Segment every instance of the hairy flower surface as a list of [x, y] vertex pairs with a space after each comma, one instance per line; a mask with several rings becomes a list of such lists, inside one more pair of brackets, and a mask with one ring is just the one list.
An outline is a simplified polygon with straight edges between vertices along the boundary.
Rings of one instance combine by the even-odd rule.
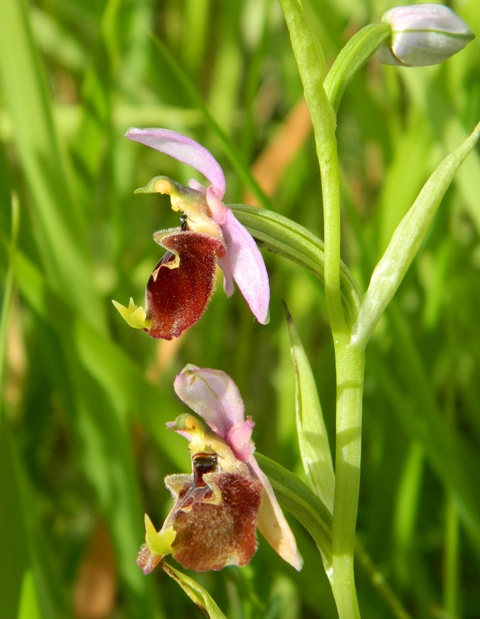
[[265, 538], [282, 557], [297, 569], [301, 569], [302, 562], [294, 538], [269, 482], [254, 458], [254, 446], [251, 435], [254, 424], [251, 417], [245, 418], [243, 402], [237, 387], [230, 377], [222, 371], [198, 368], [189, 364], [177, 377], [174, 385], [177, 395], [205, 421], [207, 426], [191, 414], [185, 414], [166, 425], [188, 439], [192, 460], [192, 475], [169, 475], [165, 481], [172, 494], [175, 503], [162, 528], [157, 532], [146, 515], [146, 540], [136, 561], [147, 574], [169, 553], [185, 568], [199, 571], [218, 570], [228, 565], [246, 565], [257, 549], [256, 528], [260, 529]]
[[190, 138], [165, 129], [130, 129], [125, 136], [155, 149], [193, 167], [204, 175], [210, 183], [208, 188], [191, 179], [188, 188], [163, 176], [156, 176], [144, 187], [134, 193], [158, 193], [170, 195], [172, 209], [181, 213], [182, 227], [156, 232], [153, 239], [168, 251], [149, 277], [146, 289], [145, 309], [131, 301], [128, 308], [114, 301], [114, 305], [130, 326], [148, 331], [153, 338], [172, 339], [197, 322], [205, 310], [214, 289], [216, 263], [224, 272], [224, 288], [228, 297], [232, 295], [236, 283], [258, 321], [263, 324], [268, 323], [269, 289], [268, 276], [262, 256], [253, 238], [222, 201], [226, 188], [225, 178], [221, 167], [208, 150]]

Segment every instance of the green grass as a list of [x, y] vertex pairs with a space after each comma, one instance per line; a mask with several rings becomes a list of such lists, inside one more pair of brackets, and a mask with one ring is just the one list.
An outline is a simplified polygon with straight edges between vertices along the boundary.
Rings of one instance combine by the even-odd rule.
[[[323, 239], [321, 188], [313, 134], [294, 147], [295, 131], [287, 133], [288, 164], [271, 196], [262, 189], [265, 178], [253, 178], [251, 170], [302, 97], [302, 85], [279, 2], [265, 0], [108, 1], [56, 0], [27, 4], [25, 0], [3, 0], [0, 24], [0, 266], [3, 294], [0, 334], [0, 614], [3, 619], [89, 617], [87, 604], [103, 604], [100, 616], [134, 618], [201, 616], [181, 590], [161, 569], [146, 578], [134, 563], [143, 535], [144, 510], [159, 528], [171, 504], [163, 476], [190, 470], [186, 442], [165, 430], [165, 423], [186, 410], [173, 393], [173, 378], [188, 363], [225, 370], [235, 380], [256, 423], [254, 437], [258, 451], [305, 480], [297, 437], [294, 368], [290, 354], [288, 328], [282, 300], [290, 310], [315, 378], [331, 446], [335, 444], [335, 362], [323, 290], [312, 267], [287, 261], [285, 253], [264, 252], [272, 284], [271, 321], [267, 327], [254, 322], [239, 292], [227, 301], [220, 284], [202, 320], [177, 342], [158, 342], [124, 324], [110, 300], [141, 302], [147, 277], [159, 258], [159, 247], [152, 242], [152, 232], [178, 224], [165, 199], [132, 194], [159, 173], [185, 183], [192, 173], [183, 165], [121, 137], [130, 126], [162, 126], [191, 136], [212, 151], [227, 173], [227, 203], [241, 204], [248, 189], [256, 205], [276, 211]], [[367, 346], [361, 479], [357, 534], [361, 547], [356, 565], [357, 592], [363, 617], [479, 617], [480, 497], [478, 486], [480, 427], [480, 285], [480, 162], [478, 146], [459, 170], [408, 273]], [[480, 118], [480, 15], [476, 0], [453, 4], [479, 38], [442, 66], [417, 69], [384, 68], [373, 58], [351, 81], [340, 102], [337, 127], [342, 199], [342, 259], [364, 290], [394, 231], [437, 164], [466, 138]], [[279, 491], [306, 564], [300, 574], [281, 561], [263, 540], [249, 567], [193, 576], [230, 619], [336, 618], [335, 605], [316, 545], [304, 524], [316, 520], [306, 508], [303, 520], [280, 483]], [[309, 0], [305, 5], [310, 25], [322, 44], [327, 70], [350, 36], [395, 4], [389, 1]], [[97, 586], [93, 592], [85, 589], [89, 574]], [[389, 587], [378, 587], [378, 569]]]

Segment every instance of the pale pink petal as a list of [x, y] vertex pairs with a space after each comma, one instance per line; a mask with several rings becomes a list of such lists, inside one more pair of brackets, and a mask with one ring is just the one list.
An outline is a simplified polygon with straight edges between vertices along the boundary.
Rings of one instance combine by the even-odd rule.
[[[231, 273], [227, 272], [228, 271], [223, 271], [224, 275], [224, 281], [223, 285], [224, 291], [227, 297], [231, 297], [233, 294], [235, 290], [234, 281], [232, 276]], [[222, 266], [220, 261], [219, 259], [220, 266]]]
[[206, 194], [207, 202], [212, 213], [212, 218], [217, 224], [221, 226], [225, 224], [230, 209], [224, 205], [222, 201], [223, 195], [220, 191], [213, 186], [207, 188]]
[[206, 189], [203, 185], [194, 179], [190, 179], [188, 183], [188, 186], [206, 195], [207, 190]]
[[175, 132], [166, 129], [154, 128], [139, 129], [135, 128], [131, 128], [126, 132], [125, 137], [151, 147], [176, 159], [192, 167], [204, 175], [213, 186], [219, 193], [223, 197], [226, 187], [225, 178], [221, 167], [209, 151], [194, 140]]
[[276, 552], [287, 562], [299, 571], [302, 568], [303, 562], [302, 558], [298, 551], [294, 536], [288, 524], [277, 500], [272, 487], [268, 479], [259, 466], [253, 455], [248, 459], [248, 464], [256, 476], [262, 484], [264, 488], [259, 512], [257, 518], [257, 526], [265, 538]]
[[203, 418], [210, 428], [222, 438], [227, 440], [229, 431], [234, 427], [239, 426], [245, 422], [245, 411], [244, 404], [239, 391], [233, 380], [224, 371], [200, 368], [194, 365], [188, 364], [176, 378], [174, 384], [174, 388], [177, 395], [186, 405]]
[[246, 463], [252, 455], [255, 449], [254, 444], [251, 439], [252, 431], [255, 424], [250, 416], [244, 422], [231, 428], [228, 432], [226, 439], [228, 443], [231, 447], [238, 459]]
[[225, 222], [221, 227], [227, 252], [226, 256], [218, 261], [225, 274], [225, 284], [227, 295], [230, 291], [229, 284], [233, 278], [257, 320], [262, 324], [267, 324], [269, 320], [269, 305], [270, 293], [268, 275], [262, 255], [253, 238], [246, 229], [235, 217], [231, 210], [227, 209]]

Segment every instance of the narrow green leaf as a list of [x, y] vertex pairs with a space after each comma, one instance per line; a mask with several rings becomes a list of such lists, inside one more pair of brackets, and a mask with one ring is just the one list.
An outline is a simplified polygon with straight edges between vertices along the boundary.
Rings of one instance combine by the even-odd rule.
[[[153, 400], [154, 390], [135, 368], [110, 340], [100, 335], [92, 325], [72, 311], [54, 291], [47, 286], [41, 275], [19, 251], [15, 258], [15, 273], [17, 285], [25, 298], [53, 330], [54, 337], [44, 340], [49, 347], [45, 352], [46, 358], [55, 359], [56, 382], [70, 416], [70, 421], [81, 445], [80, 456], [85, 474], [95, 491], [99, 506], [108, 519], [108, 524], [117, 553], [119, 574], [127, 585], [126, 601], [131, 618], [153, 612], [154, 604], [151, 582], [143, 578], [134, 561], [141, 538], [142, 512], [132, 453], [128, 412], [148, 406], [150, 412], [147, 417], [152, 436], [158, 429], [154, 420], [158, 415], [159, 396]], [[139, 402], [138, 393], [144, 398], [146, 402]], [[125, 380], [120, 379], [121, 367]], [[122, 399], [122, 393], [129, 396]]]
[[374, 346], [370, 349], [370, 364], [377, 378], [379, 387], [388, 398], [389, 404], [408, 434], [421, 445], [430, 464], [451, 495], [455, 502], [465, 528], [476, 548], [480, 550], [480, 501], [476, 486], [472, 481], [472, 472], [480, 469], [480, 459], [474, 443], [458, 429], [449, 424], [439, 407], [436, 395], [432, 390], [430, 376], [410, 331], [405, 317], [398, 304], [397, 300], [393, 298], [389, 314], [389, 318], [396, 341], [396, 351], [406, 380], [403, 384], [399, 382], [398, 370], [393, 372]]
[[0, 507], [0, 569], [2, 576], [0, 580], [0, 594], [2, 614], [7, 617], [16, 617], [21, 591], [22, 576], [30, 566], [30, 557], [27, 533], [18, 483], [10, 434], [4, 415], [0, 415], [0, 480], [2, 496]]
[[[12, 224], [11, 239], [8, 250], [9, 252], [9, 260], [7, 274], [4, 285], [0, 324], [0, 388], [2, 388], [5, 375], [5, 365], [8, 335], [8, 322], [12, 303], [14, 288], [14, 272], [13, 265], [17, 245], [19, 226], [19, 208], [17, 195], [12, 195]], [[2, 404], [0, 401], [0, 416], [2, 413]]]
[[0, 604], [2, 617], [17, 617], [21, 600], [25, 586], [25, 574], [33, 572], [37, 592], [41, 591], [41, 596], [38, 601], [43, 619], [52, 619], [59, 616], [64, 616], [66, 611], [59, 578], [50, 554], [51, 549], [44, 538], [35, 500], [28, 482], [27, 476], [9, 427], [4, 415], [0, 415], [0, 486], [2, 495], [0, 503]]
[[314, 540], [321, 554], [326, 570], [331, 566], [331, 530], [332, 516], [329, 510], [319, 497], [314, 494], [298, 477], [274, 461], [257, 452], [255, 456], [260, 466], [269, 479], [277, 497], [282, 505], [305, 527]]
[[[303, 266], [323, 282], [324, 278], [324, 242], [308, 230], [295, 222], [273, 211], [240, 205], [229, 205], [239, 220], [259, 242], [260, 246], [265, 248]], [[353, 321], [357, 315], [360, 305], [360, 293], [356, 282], [347, 266], [341, 261], [340, 273], [342, 297], [345, 313]]]
[[[11, 617], [16, 616], [20, 592], [22, 574], [29, 566], [29, 551], [26, 531], [22, 515], [22, 506], [15, 471], [14, 459], [5, 414], [3, 397], [0, 401], [0, 486], [2, 490], [2, 498], [0, 507], [0, 572], [3, 576], [0, 580], [0, 595], [2, 614]], [[16, 249], [18, 230], [18, 204], [15, 197], [12, 201], [12, 228], [11, 241], [9, 245], [9, 262], [3, 290], [2, 312], [0, 319], [0, 388], [3, 393], [8, 335], [8, 326], [14, 288], [14, 279], [13, 260]]]
[[377, 323], [402, 281], [429, 229], [441, 201], [452, 181], [457, 170], [475, 146], [480, 136], [480, 122], [471, 135], [452, 153], [441, 162], [422, 189], [416, 200], [396, 229], [388, 247], [375, 268], [361, 306], [359, 315], [353, 330], [352, 342], [361, 347], [366, 345]]
[[18, 614], [18, 619], [41, 619], [41, 615], [36, 587], [32, 570], [28, 570], [24, 575], [22, 583], [19, 611]]
[[287, 317], [291, 346], [292, 358], [295, 370], [296, 388], [296, 421], [300, 452], [306, 476], [310, 486], [333, 514], [334, 492], [335, 480], [331, 452], [326, 427], [313, 373], [292, 318], [287, 308]]
[[[40, 58], [32, 34], [25, 0], [5, 0], [2, 4], [2, 18], [0, 22], [0, 78], [2, 86], [2, 95], [12, 120], [14, 141], [18, 151], [34, 210], [36, 240], [45, 271], [50, 275], [55, 286], [67, 296], [71, 304], [83, 311], [85, 317], [100, 330], [104, 327], [104, 311], [94, 290], [92, 271], [87, 248], [86, 226], [70, 186], [66, 154], [57, 133], [52, 116], [52, 107]], [[15, 57], [12, 61], [12, 49]]]
[[[445, 79], [444, 71], [434, 72], [427, 76], [421, 71], [400, 71], [402, 80], [406, 87], [408, 94], [423, 113], [423, 122], [429, 125], [430, 130], [443, 152], [447, 153], [451, 152], [468, 137], [464, 118], [451, 113], [456, 108], [451, 98], [453, 94], [458, 94], [458, 88]], [[478, 179], [480, 175], [480, 154], [477, 149], [472, 151], [457, 173], [455, 180], [456, 193], [461, 197], [464, 207], [474, 222], [478, 233], [480, 229], [480, 210], [478, 200]], [[478, 106], [472, 104], [471, 116], [473, 121], [478, 115]], [[451, 67], [449, 74], [450, 78], [457, 74], [457, 65]], [[470, 52], [470, 50], [465, 50], [462, 55]]]
[[202, 587], [193, 579], [179, 571], [162, 561], [160, 565], [166, 573], [178, 583], [192, 601], [205, 612], [210, 619], [226, 619], [226, 617], [206, 590]]
[[[143, 424], [147, 427], [151, 436], [155, 436], [164, 449], [167, 457], [182, 466], [184, 462], [178, 455], [171, 441], [164, 441], [164, 423], [168, 418], [159, 419], [159, 414], [168, 403], [169, 415], [175, 417], [179, 401], [172, 396], [169, 400], [169, 391], [160, 389], [148, 381], [139, 367], [108, 337], [100, 334], [85, 320], [80, 316], [74, 316], [71, 309], [47, 283], [38, 269], [23, 253], [17, 252], [15, 263], [15, 275], [17, 285], [23, 297], [33, 310], [47, 323], [68, 343], [68, 347], [75, 350], [84, 369], [89, 373], [102, 388], [117, 411], [122, 411], [121, 416], [127, 422], [125, 410], [136, 411]], [[140, 403], [138, 393], [143, 394]]]

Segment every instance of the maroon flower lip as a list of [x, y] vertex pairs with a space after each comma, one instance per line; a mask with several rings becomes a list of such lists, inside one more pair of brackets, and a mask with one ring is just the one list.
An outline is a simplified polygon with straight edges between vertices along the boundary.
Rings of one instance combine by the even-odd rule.
[[152, 337], [171, 340], [196, 323], [202, 316], [214, 290], [216, 263], [216, 259], [225, 254], [222, 242], [205, 234], [189, 231], [180, 232], [163, 237], [161, 243], [168, 251], [156, 266], [148, 281], [146, 291], [146, 319], [151, 322], [148, 332]]
[[[226, 473], [208, 473], [199, 477], [193, 476], [191, 482], [184, 484], [178, 495], [177, 501], [168, 519], [168, 524], [174, 527], [176, 536], [172, 546], [172, 555], [184, 568], [199, 571], [217, 571], [228, 565], [244, 566], [250, 561], [257, 548], [256, 529], [256, 520], [261, 500], [262, 484], [247, 474]], [[165, 481], [169, 487], [170, 481], [168, 476]]]

